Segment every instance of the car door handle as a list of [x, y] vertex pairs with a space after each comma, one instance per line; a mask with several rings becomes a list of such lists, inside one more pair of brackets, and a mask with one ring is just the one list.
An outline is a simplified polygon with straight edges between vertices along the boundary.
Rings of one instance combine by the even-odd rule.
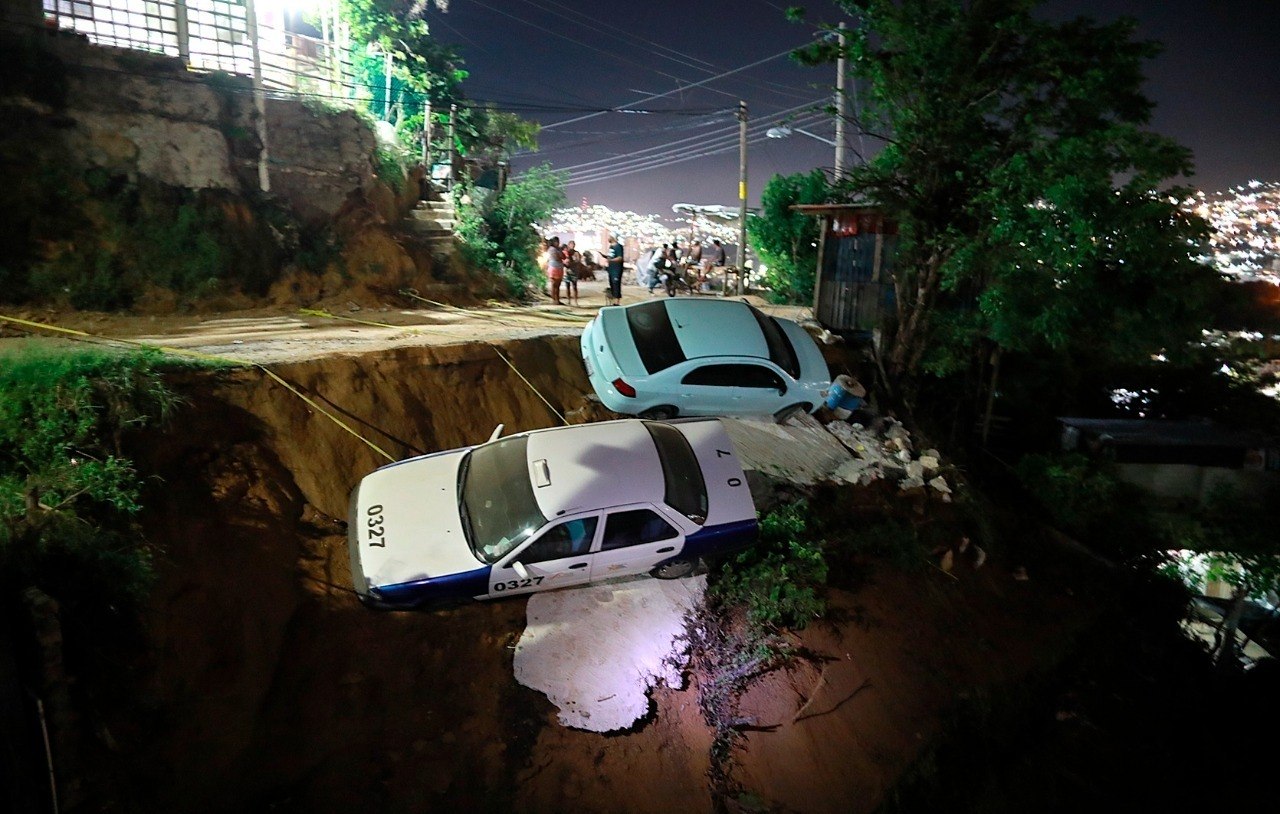
[[586, 568], [588, 565], [588, 563], [578, 563], [569, 566], [569, 569], [577, 569]]
[[656, 553], [667, 553], [671, 552], [675, 550], [675, 546], [669, 546], [658, 549]]

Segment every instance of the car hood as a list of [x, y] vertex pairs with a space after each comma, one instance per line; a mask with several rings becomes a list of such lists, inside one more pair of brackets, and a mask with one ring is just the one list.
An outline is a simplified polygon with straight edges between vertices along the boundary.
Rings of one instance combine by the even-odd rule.
[[[467, 450], [454, 450], [404, 461], [380, 469], [365, 477], [352, 496], [348, 532], [354, 580], [357, 591], [365, 594], [369, 589], [473, 570], [483, 566], [473, 554], [464, 534], [458, 509], [457, 480], [459, 466]], [[382, 517], [383, 536], [371, 537], [369, 523]]]

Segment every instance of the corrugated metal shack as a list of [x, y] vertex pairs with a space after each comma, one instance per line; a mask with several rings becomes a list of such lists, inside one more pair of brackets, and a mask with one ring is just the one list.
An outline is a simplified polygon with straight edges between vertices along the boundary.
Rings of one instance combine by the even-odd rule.
[[818, 322], [831, 331], [868, 334], [879, 327], [882, 310], [893, 303], [892, 273], [898, 233], [897, 224], [884, 216], [878, 208], [864, 203], [847, 204], [795, 205], [793, 210], [821, 218], [820, 240], [814, 296], [814, 313]]

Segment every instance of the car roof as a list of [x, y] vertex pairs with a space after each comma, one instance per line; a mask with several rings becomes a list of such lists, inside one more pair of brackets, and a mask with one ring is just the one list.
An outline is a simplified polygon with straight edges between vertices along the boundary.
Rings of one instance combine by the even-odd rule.
[[533, 484], [535, 497], [544, 515], [551, 520], [563, 515], [640, 502], [663, 503], [665, 486], [657, 449], [642, 421], [631, 419], [529, 432], [527, 452], [531, 472], [540, 471], [536, 462], [545, 461], [550, 484], [540, 486], [536, 479]]
[[719, 356], [750, 356], [769, 359], [768, 346], [756, 317], [745, 302], [704, 298], [671, 298], [666, 300], [668, 314], [685, 357], [691, 359]]

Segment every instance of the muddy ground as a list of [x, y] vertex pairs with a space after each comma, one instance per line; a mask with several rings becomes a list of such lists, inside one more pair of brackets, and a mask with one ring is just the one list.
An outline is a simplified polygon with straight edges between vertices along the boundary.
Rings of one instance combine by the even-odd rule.
[[[524, 625], [524, 598], [430, 613], [382, 613], [365, 609], [350, 592], [343, 520], [349, 488], [384, 460], [369, 447], [256, 369], [180, 373], [174, 378], [188, 405], [166, 431], [135, 439], [139, 469], [149, 476], [144, 531], [161, 549], [159, 586], [144, 618], [142, 638], [118, 685], [80, 689], [91, 736], [80, 745], [88, 809], [120, 811], [641, 811], [756, 809], [825, 812], [872, 811], [938, 738], [949, 715], [976, 693], [988, 694], [1049, 669], [1069, 651], [1072, 638], [1093, 619], [1104, 578], [1085, 560], [1037, 545], [996, 552], [980, 571], [962, 558], [950, 575], [922, 562], [907, 568], [850, 561], [833, 571], [830, 615], [797, 636], [810, 658], [763, 678], [740, 702], [745, 735], [732, 755], [733, 794], [716, 798], [708, 779], [712, 731], [698, 709], [695, 685], [655, 691], [652, 715], [632, 731], [603, 735], [562, 728], [547, 700], [512, 678], [512, 648]], [[395, 457], [482, 441], [499, 422], [513, 431], [552, 426], [559, 420], [487, 343], [416, 346], [277, 365], [272, 369]], [[609, 417], [588, 393], [574, 336], [548, 336], [497, 345], [554, 407], [577, 422]], [[842, 517], [852, 541], [896, 493], [875, 486], [825, 494], [819, 503]], [[923, 523], [949, 510], [919, 495], [910, 508]], [[1013, 566], [1029, 566], [1033, 580], [1014, 581]]]

